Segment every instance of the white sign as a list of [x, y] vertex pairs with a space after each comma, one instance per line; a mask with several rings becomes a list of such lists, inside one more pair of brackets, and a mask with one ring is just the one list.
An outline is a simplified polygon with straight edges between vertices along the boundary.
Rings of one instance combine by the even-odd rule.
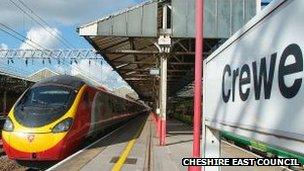
[[292, 1], [276, 0], [273, 4], [266, 8], [232, 37], [222, 46], [204, 61], [204, 112], [206, 124], [211, 127], [221, 130], [227, 131], [296, 152], [304, 154], [304, 77], [303, 66], [304, 44], [304, 0], [290, 0]]
[[150, 75], [159, 75], [160, 73], [159, 68], [151, 68], [150, 71]]

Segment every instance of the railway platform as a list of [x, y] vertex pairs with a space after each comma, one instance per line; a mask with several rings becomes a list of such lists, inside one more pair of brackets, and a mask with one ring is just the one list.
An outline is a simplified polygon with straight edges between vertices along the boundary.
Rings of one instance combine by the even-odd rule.
[[[47, 170], [80, 170], [84, 171], [105, 170], [156, 170], [160, 171], [171, 170], [188, 170], [188, 168], [181, 165], [182, 158], [191, 156], [192, 138], [192, 128], [189, 126], [179, 121], [172, 119], [168, 120], [167, 141], [166, 146], [159, 146], [159, 140], [156, 134], [156, 127], [152, 115], [143, 115], [129, 121], [125, 124], [108, 134], [104, 137], [80, 151], [52, 167]], [[222, 144], [222, 157], [239, 157], [241, 158], [258, 157], [256, 156], [228, 143], [224, 142]], [[246, 170], [279, 171], [286, 169], [279, 167], [246, 167]], [[235, 170], [244, 170], [244, 167], [223, 167], [222, 170], [226, 171]]]

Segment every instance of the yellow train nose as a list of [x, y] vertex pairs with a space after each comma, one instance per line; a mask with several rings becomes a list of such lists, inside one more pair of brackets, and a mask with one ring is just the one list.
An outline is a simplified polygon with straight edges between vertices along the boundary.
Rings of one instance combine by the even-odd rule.
[[51, 148], [58, 144], [61, 140], [65, 137], [66, 133], [59, 133], [55, 134], [51, 133], [34, 133], [14, 132], [7, 132], [3, 131], [3, 139], [13, 148], [19, 151], [24, 152], [33, 153], [42, 152]]

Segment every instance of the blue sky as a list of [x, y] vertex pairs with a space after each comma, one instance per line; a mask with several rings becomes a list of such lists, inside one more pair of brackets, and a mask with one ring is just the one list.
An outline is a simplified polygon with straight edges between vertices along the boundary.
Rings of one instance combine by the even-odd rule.
[[[138, 3], [143, 2], [143, 0], [75, 0], [65, 0], [66, 3], [62, 3], [61, 4], [62, 0], [24, 0], [22, 1], [42, 18], [48, 22], [51, 26], [58, 29], [64, 37], [70, 41], [76, 48], [91, 48], [76, 32], [77, 25], [78, 26], [97, 19], [103, 16], [124, 8], [129, 7]], [[40, 27], [35, 22], [30, 19], [24, 14], [9, 0], [1, 0], [0, 5], [0, 11], [5, 14], [0, 16], [0, 22], [8, 25], [16, 29], [16, 30], [24, 35], [26, 35], [29, 30], [34, 27]], [[19, 48], [20, 42], [13, 39], [2, 32], [0, 34], [0, 44], [5, 43], [10, 48]], [[71, 7], [68, 7], [72, 3], [76, 4]], [[13, 1], [18, 2], [18, 0], [11, 0]], [[67, 7], [64, 7], [65, 4]], [[87, 7], [82, 6], [86, 5]]]
[[[134, 5], [144, 1], [145, 0], [21, 0], [0, 0], [0, 10], [1, 12], [0, 23], [4, 24], [13, 28], [21, 34], [42, 45], [47, 48], [59, 49], [63, 49], [67, 48], [56, 39], [47, 32], [39, 25], [32, 20], [16, 7], [15, 4], [16, 4], [22, 7], [21, 1], [22, 2], [47, 22], [50, 27], [48, 30], [54, 34], [60, 36], [62, 36], [69, 41], [71, 45], [75, 48], [89, 49], [92, 48], [85, 40], [76, 33], [76, 28], [81, 25], [98, 19], [104, 16], [117, 11]], [[27, 66], [25, 65], [24, 61], [17, 61], [13, 64], [7, 67], [6, 61], [0, 61], [0, 67], [10, 69], [17, 70], [16, 72], [20, 74], [27, 75], [36, 71], [44, 67], [48, 67], [57, 71], [62, 73], [65, 67], [67, 71], [72, 69], [67, 66], [58, 66], [54, 65], [55, 61], [51, 65], [46, 62], [43, 66], [42, 61], [35, 61]], [[101, 67], [98, 61], [88, 74], [99, 75], [94, 73], [104, 72], [104, 76], [95, 79], [112, 88], [117, 88], [117, 86], [125, 86], [126, 84], [118, 77], [116, 73], [112, 72], [111, 68], [106, 64]], [[0, 48], [18, 49], [21, 48], [32, 48], [25, 43], [17, 40], [9, 36], [0, 30]], [[83, 61], [80, 65], [85, 68], [90, 67]], [[262, 0], [266, 2], [271, 0]], [[76, 72], [72, 70], [71, 72]]]
[[[0, 10], [1, 12], [0, 23], [15, 29], [19, 33], [39, 44], [44, 47], [52, 49], [67, 49], [54, 35], [58, 36], [62, 36], [75, 48], [88, 49], [92, 48], [90, 44], [77, 34], [76, 29], [79, 26], [98, 19], [104, 16], [139, 3], [144, 1], [142, 0], [63, 0], [22, 0], [22, 2], [39, 16], [49, 24], [48, 32], [42, 27], [30, 18], [19, 9], [18, 6], [24, 8], [28, 13], [32, 13], [18, 0], [0, 0]], [[57, 61], [53, 61], [50, 65], [47, 61], [44, 65], [40, 60], [31, 61], [26, 66], [24, 61], [14, 59], [14, 64], [7, 65], [7, 61], [0, 60], [0, 68], [9, 70], [11, 72], [27, 76], [28, 75], [35, 72], [40, 69], [47, 67], [59, 72], [63, 73], [67, 70], [68, 73], [77, 74], [78, 71], [69, 66], [63, 65], [57, 65]], [[96, 80], [108, 87], [113, 89], [122, 86], [126, 86], [126, 83], [120, 79], [116, 73], [105, 63], [101, 66], [100, 61], [96, 62], [89, 66], [86, 61], [78, 61], [79, 67], [83, 67], [84, 70], [89, 67], [87, 75], [91, 75]], [[19, 49], [31, 49], [32, 47], [25, 43], [15, 39], [0, 30], [0, 48]], [[53, 35], [49, 34], [50, 31]]]

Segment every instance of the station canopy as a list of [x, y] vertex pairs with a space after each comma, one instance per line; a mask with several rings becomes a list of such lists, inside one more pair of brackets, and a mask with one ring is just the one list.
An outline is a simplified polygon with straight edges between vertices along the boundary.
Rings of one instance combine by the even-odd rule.
[[[151, 75], [150, 71], [157, 71], [159, 64], [161, 54], [157, 44], [160, 36], [165, 35], [171, 37], [171, 45], [170, 52], [166, 54], [168, 58], [168, 96], [175, 96], [178, 91], [193, 81], [194, 77], [195, 28], [195, 0], [158, 0], [156, 1], [149, 1], [104, 17], [98, 20], [79, 27], [78, 30], [79, 34], [85, 38], [105, 59], [112, 67], [137, 93], [142, 100], [153, 102], [158, 98], [159, 75]], [[206, 57], [250, 19], [255, 15], [256, 7], [256, 0], [227, 0], [223, 1], [205, 0], [205, 8], [204, 13], [205, 17], [204, 24], [204, 57]], [[165, 17], [167, 26], [163, 27], [163, 21]]]

